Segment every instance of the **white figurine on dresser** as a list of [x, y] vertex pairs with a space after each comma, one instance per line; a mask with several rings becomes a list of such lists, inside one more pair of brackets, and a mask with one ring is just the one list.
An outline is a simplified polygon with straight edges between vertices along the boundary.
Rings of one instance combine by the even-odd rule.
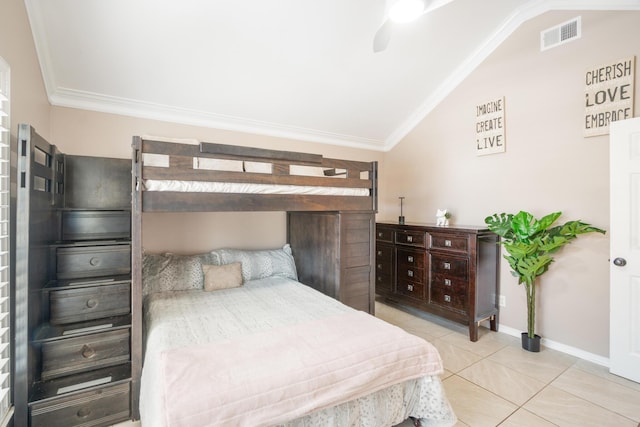
[[436, 225], [439, 226], [448, 226], [449, 224], [449, 220], [450, 214], [449, 214], [447, 209], [437, 209], [436, 218]]

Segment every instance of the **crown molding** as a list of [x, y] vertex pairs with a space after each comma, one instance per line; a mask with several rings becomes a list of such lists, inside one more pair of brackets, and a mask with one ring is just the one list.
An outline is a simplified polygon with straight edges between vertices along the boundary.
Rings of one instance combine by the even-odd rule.
[[39, 12], [39, 8], [35, 6], [35, 0], [25, 0], [25, 6], [34, 41], [36, 53], [40, 67], [46, 92], [50, 103], [52, 94], [55, 92], [56, 84], [56, 80], [51, 58], [50, 54], [50, 50], [44, 30], [45, 27], [42, 16]]
[[383, 141], [327, 132], [311, 129], [224, 115], [148, 102], [117, 97], [65, 88], [56, 88], [54, 92], [49, 95], [49, 100], [52, 105], [100, 112], [188, 125], [211, 128], [311, 142], [378, 151], [383, 151]]

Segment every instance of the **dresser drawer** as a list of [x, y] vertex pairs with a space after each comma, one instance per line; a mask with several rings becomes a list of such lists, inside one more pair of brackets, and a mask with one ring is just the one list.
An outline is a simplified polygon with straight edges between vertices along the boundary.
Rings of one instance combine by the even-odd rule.
[[130, 237], [131, 225], [130, 213], [127, 211], [64, 211], [62, 214], [62, 239], [66, 241], [71, 240], [123, 239], [127, 239]]
[[393, 292], [393, 278], [391, 275], [381, 274], [376, 274], [375, 291], [380, 294]]
[[450, 289], [454, 289], [453, 293], [454, 292], [466, 292], [468, 285], [468, 280], [464, 277], [459, 277], [445, 274], [441, 274], [433, 274], [431, 280], [431, 287], [436, 287], [440, 288], [444, 290]]
[[447, 256], [431, 254], [431, 269], [434, 274], [443, 274], [463, 278], [466, 280], [468, 277], [468, 260], [464, 258], [459, 258]]
[[425, 262], [426, 257], [424, 252], [412, 250], [397, 249], [397, 263], [400, 265], [404, 265], [412, 267], [420, 268], [424, 268], [426, 263]]
[[467, 295], [464, 289], [445, 289], [438, 287], [431, 287], [430, 292], [430, 303], [435, 304], [444, 308], [457, 311], [463, 313], [467, 312]]
[[380, 275], [391, 276], [393, 272], [393, 266], [392, 262], [384, 260], [380, 261], [376, 261], [376, 275]]
[[51, 291], [49, 296], [50, 312], [50, 323], [55, 324], [62, 324], [78, 322], [113, 316], [124, 315], [130, 313], [130, 282], [108, 285], [104, 285], [82, 288], [58, 290]]
[[69, 247], [62, 247], [57, 249], [57, 279], [65, 279], [95, 277], [114, 275], [125, 275], [130, 273], [131, 257], [131, 252], [130, 245], [112, 245]]
[[426, 292], [425, 294], [426, 286], [423, 284], [405, 280], [398, 279], [396, 292], [405, 296], [420, 300], [425, 300]]
[[377, 228], [376, 226], [376, 240], [379, 241], [393, 243], [394, 241], [394, 230], [392, 229], [378, 226]]
[[379, 246], [376, 249], [376, 274], [392, 275], [393, 271], [393, 247]]
[[425, 284], [425, 269], [404, 265], [397, 265], [397, 274], [398, 280], [405, 280], [421, 284]]
[[30, 427], [63, 427], [86, 426], [109, 426], [130, 418], [130, 390], [129, 383], [105, 387], [99, 390], [94, 390], [55, 399], [50, 401], [36, 402], [30, 406]]
[[430, 235], [430, 249], [438, 249], [454, 251], [467, 253], [469, 249], [468, 241], [468, 237], [464, 235], [443, 234], [439, 233], [435, 233], [431, 232]]
[[62, 376], [127, 362], [130, 360], [130, 334], [129, 329], [121, 329], [74, 337], [66, 338], [42, 343], [42, 380], [48, 380]]
[[426, 247], [426, 232], [414, 231], [403, 230], [395, 233], [395, 243], [398, 244], [414, 246], [419, 247]]

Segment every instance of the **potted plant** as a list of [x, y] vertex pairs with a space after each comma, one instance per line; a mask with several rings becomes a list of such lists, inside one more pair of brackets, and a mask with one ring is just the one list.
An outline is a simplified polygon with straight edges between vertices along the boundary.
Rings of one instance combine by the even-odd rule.
[[490, 230], [501, 237], [500, 243], [508, 253], [504, 257], [509, 263], [513, 275], [518, 278], [518, 284], [524, 284], [526, 293], [527, 305], [527, 332], [522, 334], [522, 347], [527, 350], [535, 352], [539, 351], [540, 337], [535, 334], [535, 313], [536, 279], [547, 271], [554, 259], [553, 254], [581, 234], [593, 232], [605, 233], [605, 231], [580, 221], [569, 221], [561, 225], [553, 225], [562, 213], [558, 212], [552, 213], [537, 219], [530, 213], [521, 211], [516, 214], [495, 214], [484, 219]]

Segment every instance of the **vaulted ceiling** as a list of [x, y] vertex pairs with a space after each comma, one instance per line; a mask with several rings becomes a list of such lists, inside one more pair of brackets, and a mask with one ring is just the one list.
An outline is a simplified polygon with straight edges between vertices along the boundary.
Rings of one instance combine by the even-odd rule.
[[412, 23], [394, 24], [388, 49], [374, 54], [372, 47], [373, 37], [385, 14], [385, 0], [25, 0], [49, 100], [55, 105], [203, 126], [386, 151], [398, 142], [521, 23], [549, 10], [640, 9], [640, 0], [432, 0], [429, 12]]

